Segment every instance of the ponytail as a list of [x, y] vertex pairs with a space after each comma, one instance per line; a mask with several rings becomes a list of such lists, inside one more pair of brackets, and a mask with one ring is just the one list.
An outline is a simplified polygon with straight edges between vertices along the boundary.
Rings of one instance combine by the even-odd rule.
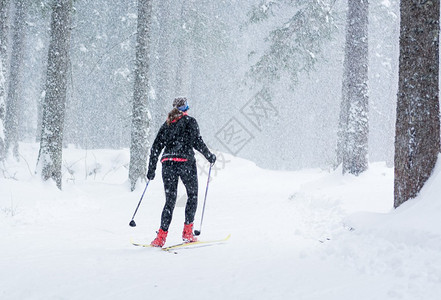
[[166, 121], [167, 123], [167, 125], [169, 125], [175, 120], [179, 118], [183, 115], [183, 112], [182, 112], [176, 108], [173, 108], [169, 113]]

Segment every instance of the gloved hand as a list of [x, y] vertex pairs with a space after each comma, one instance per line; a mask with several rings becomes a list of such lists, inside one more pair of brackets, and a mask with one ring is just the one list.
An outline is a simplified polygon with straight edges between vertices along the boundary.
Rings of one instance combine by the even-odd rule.
[[149, 180], [153, 180], [155, 177], [155, 171], [153, 171], [149, 169], [147, 173], [147, 179]]
[[216, 160], [216, 155], [212, 153], [211, 154], [208, 158], [207, 160], [211, 163], [209, 164], [214, 164]]

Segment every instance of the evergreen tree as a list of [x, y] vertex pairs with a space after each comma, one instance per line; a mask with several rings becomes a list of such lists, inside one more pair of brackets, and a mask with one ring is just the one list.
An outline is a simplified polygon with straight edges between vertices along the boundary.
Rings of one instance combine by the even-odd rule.
[[6, 74], [5, 70], [7, 57], [7, 44], [8, 26], [9, 4], [9, 0], [0, 0], [0, 161], [5, 158], [5, 130], [4, 125], [6, 109], [5, 103], [6, 93]]
[[395, 142], [395, 161], [394, 206], [397, 207], [407, 200], [416, 197], [426, 181], [430, 176], [436, 163], [440, 147], [439, 91], [439, 35], [440, 1], [422, 1], [402, 0], [400, 6], [401, 17], [400, 32], [399, 85], [397, 107]]
[[50, 41], [48, 55], [48, 64], [47, 68], [45, 97], [43, 105], [43, 115], [42, 130], [40, 146], [40, 161], [42, 169], [41, 174], [44, 180], [51, 178], [55, 181], [58, 188], [61, 189], [62, 185], [62, 150], [66, 97], [69, 63], [70, 55], [69, 56], [70, 47], [72, 0], [55, 0], [52, 5], [51, 28]]
[[[332, 9], [335, 3], [335, 0], [323, 1], [315, 0], [309, 1], [261, 0], [258, 5], [255, 5], [249, 15], [251, 23], [256, 23], [264, 21], [276, 14], [277, 10], [286, 5], [295, 11], [294, 15], [287, 21], [272, 31], [266, 40], [269, 42], [269, 47], [258, 59], [256, 63], [251, 67], [250, 74], [254, 81], [262, 85], [262, 91], [270, 91], [274, 82], [279, 80], [284, 77], [288, 77], [293, 86], [298, 82], [300, 73], [312, 71], [317, 61], [323, 54], [323, 50], [324, 42], [330, 39], [334, 28], [334, 18]], [[255, 53], [254, 52], [250, 54], [251, 58]]]
[[369, 130], [368, 117], [368, 10], [368, 0], [349, 0], [348, 5], [346, 35], [342, 97], [340, 113], [338, 138], [337, 153], [338, 164], [342, 163], [342, 172], [357, 175], [365, 171], [368, 166], [368, 134]]
[[1, 58], [0, 59], [0, 161], [4, 160], [5, 156], [4, 132], [5, 132], [4, 126], [5, 108], [4, 94], [5, 80], [3, 62]]
[[13, 24], [12, 47], [10, 67], [10, 70], [8, 78], [9, 82], [6, 104], [5, 129], [6, 129], [5, 140], [5, 150], [7, 154], [10, 147], [13, 146], [13, 155], [18, 159], [19, 155], [18, 151], [19, 131], [20, 113], [22, 101], [22, 75], [25, 32], [26, 18], [26, 10], [28, 3], [23, 0], [14, 1], [15, 7], [15, 11]]
[[150, 63], [149, 59], [151, 36], [152, 0], [138, 0], [138, 17], [136, 55], [136, 63], [133, 103], [132, 118], [129, 176], [132, 191], [135, 189], [138, 179], [144, 179], [147, 172], [147, 161], [149, 145], [148, 141], [151, 117], [148, 109], [149, 89], [150, 88], [149, 73]]

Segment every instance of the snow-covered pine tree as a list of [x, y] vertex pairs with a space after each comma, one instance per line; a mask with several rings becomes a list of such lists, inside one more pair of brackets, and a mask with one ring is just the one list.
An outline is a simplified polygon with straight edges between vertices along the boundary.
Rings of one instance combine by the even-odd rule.
[[56, 182], [58, 188], [61, 189], [62, 185], [62, 154], [63, 132], [65, 113], [68, 74], [70, 55], [69, 57], [70, 47], [71, 25], [72, 0], [55, 0], [52, 5], [51, 26], [50, 41], [48, 53], [48, 63], [47, 68], [45, 97], [43, 105], [43, 110], [42, 131], [40, 145], [40, 153], [41, 175], [44, 180], [51, 178]]
[[[6, 66], [7, 56], [8, 36], [9, 32], [9, 24], [10, 4], [10, 0], [0, 0], [0, 51], [1, 59], [3, 63], [4, 67]], [[4, 72], [6, 73], [5, 69]]]
[[138, 179], [145, 179], [147, 171], [147, 161], [149, 145], [148, 141], [150, 129], [151, 117], [148, 109], [149, 87], [150, 89], [149, 72], [150, 64], [149, 59], [151, 39], [152, 0], [138, 0], [138, 14], [137, 37], [136, 50], [135, 73], [134, 93], [133, 100], [132, 121], [131, 138], [130, 155], [129, 178], [132, 192], [135, 189]]
[[9, 0], [0, 0], [0, 161], [5, 158], [5, 130], [4, 125], [6, 109], [5, 103], [6, 93], [6, 71], [5, 71], [7, 56], [7, 46], [8, 26], [9, 4]]
[[18, 0], [13, 2], [15, 6], [15, 11], [13, 23], [12, 46], [10, 65], [10, 70], [8, 78], [9, 83], [6, 101], [5, 131], [5, 151], [7, 152], [12, 145], [13, 148], [13, 155], [18, 159], [19, 155], [18, 151], [19, 131], [20, 107], [22, 103], [22, 76], [24, 45], [26, 21], [26, 10], [28, 3], [23, 0]]
[[5, 94], [5, 79], [4, 72], [3, 61], [0, 57], [0, 161], [4, 160], [5, 156], [5, 146], [4, 142], [5, 138], [4, 132], [5, 133], [4, 125], [5, 107], [5, 100], [4, 102]]
[[342, 170], [343, 174], [348, 172], [357, 176], [368, 168], [368, 134], [369, 130], [368, 117], [368, 22], [368, 0], [349, 0], [348, 5], [344, 65], [342, 95], [342, 99], [340, 111], [338, 139], [337, 146], [337, 153], [338, 165], [342, 164]]
[[401, 17], [400, 32], [399, 85], [397, 107], [395, 142], [395, 157], [394, 206], [397, 207], [407, 200], [416, 197], [426, 181], [430, 176], [436, 163], [440, 148], [439, 90], [439, 35], [440, 1], [424, 1], [402, 0], [400, 6]]
[[[266, 39], [269, 43], [269, 47], [265, 51], [251, 68], [249, 74], [253, 81], [261, 85], [262, 91], [271, 91], [271, 87], [275, 81], [277, 81], [284, 77], [288, 77], [293, 86], [298, 82], [300, 74], [314, 70], [315, 65], [319, 58], [323, 56], [323, 47], [326, 41], [329, 41], [335, 28], [333, 6], [334, 8], [335, 0], [288, 1], [284, 0], [261, 0], [249, 13], [250, 23], [258, 23], [276, 15], [279, 10], [284, 9], [281, 13], [286, 14], [287, 9], [292, 9], [293, 13], [292, 17], [272, 31]], [[248, 56], [253, 57], [254, 52]]]

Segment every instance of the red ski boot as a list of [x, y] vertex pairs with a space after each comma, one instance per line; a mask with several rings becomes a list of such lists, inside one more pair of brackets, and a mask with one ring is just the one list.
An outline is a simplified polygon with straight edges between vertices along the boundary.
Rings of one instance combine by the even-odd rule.
[[159, 229], [158, 233], [157, 231], [157, 237], [152, 241], [151, 246], [156, 247], [160, 247], [164, 246], [168, 232], [169, 231], [163, 231], [162, 229]]
[[193, 234], [193, 225], [192, 223], [190, 224], [184, 224], [184, 228], [182, 237], [184, 242], [188, 242], [186, 243], [192, 242], [196, 242], [197, 240], [197, 239]]

